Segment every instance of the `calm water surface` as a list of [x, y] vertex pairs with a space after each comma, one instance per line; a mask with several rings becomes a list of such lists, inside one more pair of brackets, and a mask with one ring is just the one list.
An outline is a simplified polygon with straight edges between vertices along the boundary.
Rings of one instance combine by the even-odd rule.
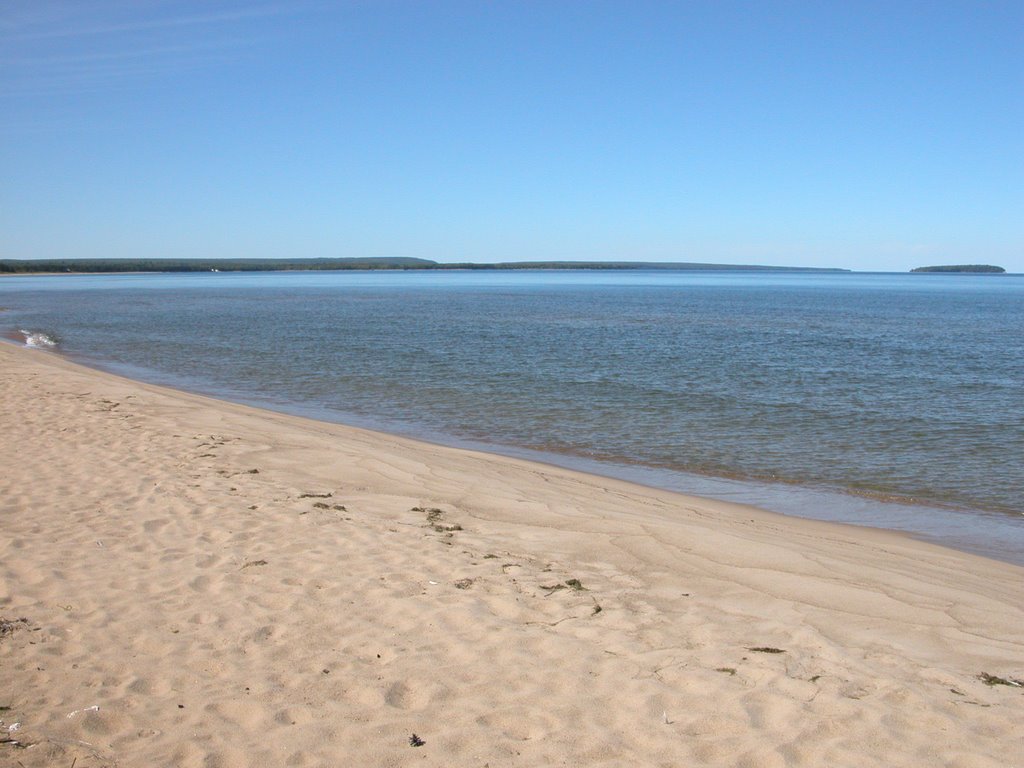
[[456, 443], [495, 448], [681, 490], [755, 503], [786, 512], [910, 530], [956, 545], [1024, 563], [1024, 276], [991, 276], [655, 272], [358, 272], [15, 277], [0, 279], [0, 325], [55, 337], [63, 352], [140, 378], [300, 413]]

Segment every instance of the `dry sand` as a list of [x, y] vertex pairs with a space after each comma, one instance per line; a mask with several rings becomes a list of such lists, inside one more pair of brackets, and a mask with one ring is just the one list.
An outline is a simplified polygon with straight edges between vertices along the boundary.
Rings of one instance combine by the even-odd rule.
[[0, 766], [99, 766], [1011, 766], [1024, 764], [1024, 688], [985, 684], [979, 674], [1024, 680], [1024, 569], [918, 542], [896, 534], [796, 519], [544, 466], [271, 413], [138, 383], [77, 366], [53, 355], [0, 345], [2, 456], [0, 564]]

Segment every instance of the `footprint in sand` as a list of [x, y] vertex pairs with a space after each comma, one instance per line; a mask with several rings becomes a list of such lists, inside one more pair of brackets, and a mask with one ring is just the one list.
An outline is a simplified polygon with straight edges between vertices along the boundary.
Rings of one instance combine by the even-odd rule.
[[211, 582], [210, 577], [202, 575], [192, 579], [189, 583], [189, 587], [194, 591], [204, 593], [209, 591]]
[[387, 705], [398, 709], [409, 710], [420, 710], [428, 707], [434, 701], [447, 698], [448, 692], [446, 688], [438, 685], [414, 686], [410, 685], [404, 681], [399, 681], [390, 685], [384, 694], [384, 700]]
[[147, 533], [154, 533], [159, 531], [168, 525], [169, 521], [167, 518], [156, 518], [148, 520], [143, 523], [143, 530]]

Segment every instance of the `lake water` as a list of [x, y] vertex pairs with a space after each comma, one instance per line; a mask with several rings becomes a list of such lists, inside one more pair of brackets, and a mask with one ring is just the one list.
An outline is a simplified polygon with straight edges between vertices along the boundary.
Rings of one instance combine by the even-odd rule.
[[480, 447], [807, 516], [908, 530], [945, 543], [1024, 564], [1024, 276], [637, 271], [501, 272], [323, 272], [13, 277], [0, 279], [0, 328], [28, 332], [37, 346], [54, 338], [58, 350], [92, 364], [143, 379], [278, 409], [461, 445]]

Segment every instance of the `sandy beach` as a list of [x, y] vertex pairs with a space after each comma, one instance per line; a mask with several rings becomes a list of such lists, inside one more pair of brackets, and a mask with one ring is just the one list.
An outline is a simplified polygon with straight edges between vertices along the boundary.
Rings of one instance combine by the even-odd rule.
[[1024, 765], [1024, 661], [1024, 569], [881, 531], [803, 520], [545, 466], [269, 412], [118, 378], [42, 352], [0, 344], [0, 414], [3, 476], [0, 482], [0, 765], [5, 766], [585, 766], [951, 766], [975, 768]]

